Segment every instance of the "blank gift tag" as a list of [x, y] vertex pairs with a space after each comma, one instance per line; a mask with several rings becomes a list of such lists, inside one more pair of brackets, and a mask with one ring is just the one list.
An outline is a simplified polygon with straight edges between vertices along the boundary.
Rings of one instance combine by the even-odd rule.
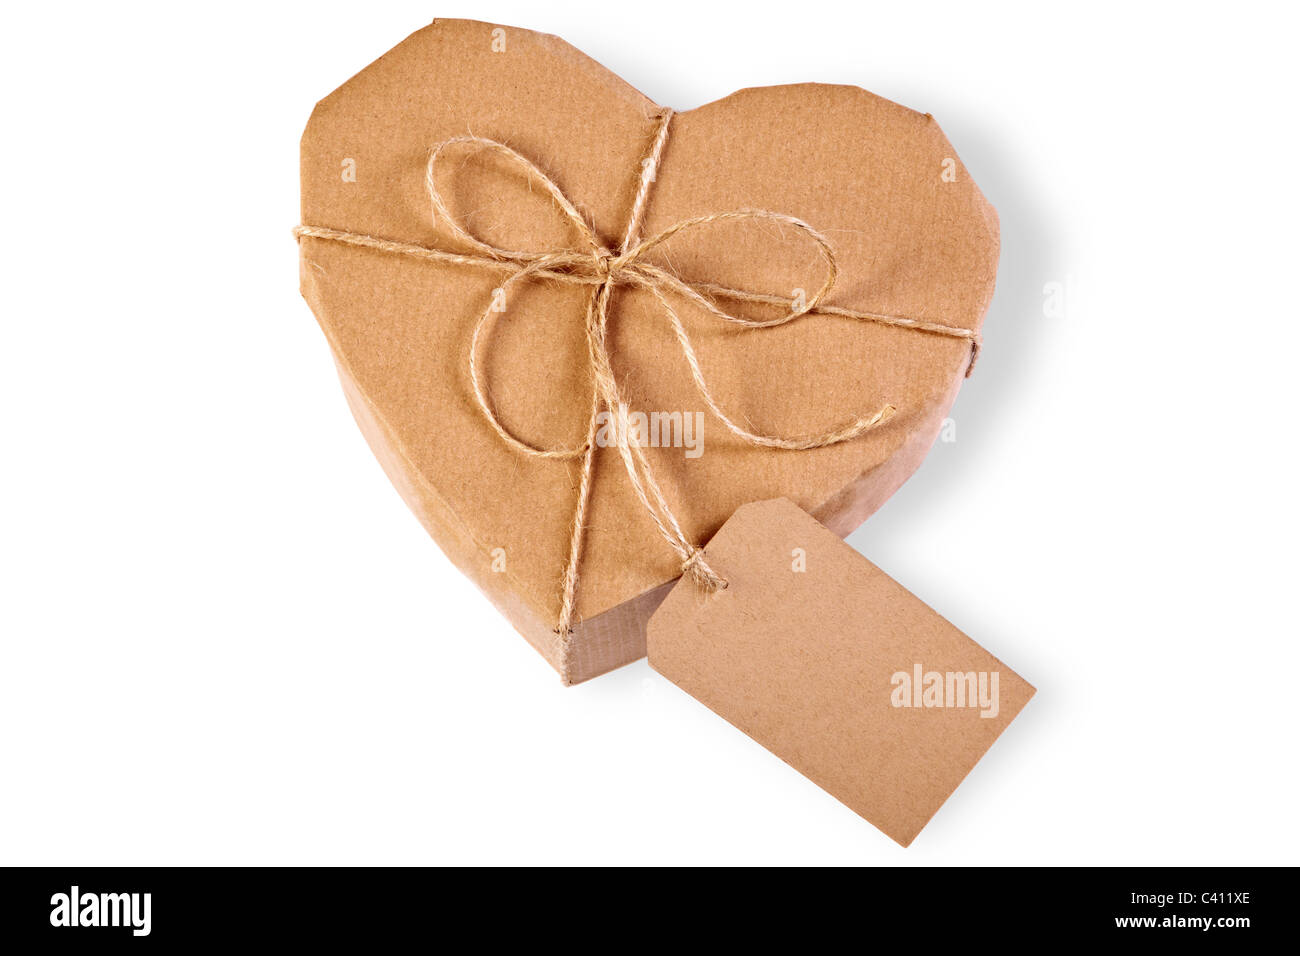
[[726, 589], [706, 595], [687, 576], [680, 580], [647, 625], [650, 665], [906, 847], [1035, 692], [1034, 688], [792, 502], [778, 499], [742, 506], [704, 549], [708, 563], [729, 583]]

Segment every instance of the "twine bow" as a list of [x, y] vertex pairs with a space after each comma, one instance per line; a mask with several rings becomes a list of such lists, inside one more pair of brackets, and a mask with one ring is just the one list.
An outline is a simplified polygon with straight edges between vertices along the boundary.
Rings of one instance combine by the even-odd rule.
[[[897, 410], [889, 403], [872, 414], [826, 432], [793, 438], [747, 430], [724, 412], [710, 390], [691, 340], [669, 296], [685, 299], [719, 319], [742, 327], [765, 328], [783, 324], [810, 313], [841, 315], [970, 340], [973, 365], [979, 338], [969, 330], [897, 316], [857, 312], [820, 305], [836, 281], [839, 264], [825, 236], [798, 218], [766, 210], [744, 209], [685, 219], [644, 240], [638, 235], [650, 189], [666, 142], [672, 111], [666, 111], [661, 118], [622, 242], [615, 251], [605, 247], [589, 224], [554, 182], [533, 163], [503, 143], [468, 135], [445, 140], [432, 150], [426, 168], [426, 183], [435, 223], [442, 223], [475, 254], [464, 254], [322, 227], [299, 226], [296, 237], [328, 240], [440, 262], [495, 268], [508, 274], [475, 325], [470, 343], [468, 368], [478, 406], [490, 426], [507, 445], [533, 458], [583, 461], [556, 632], [565, 638], [571, 631], [596, 442], [598, 413], [604, 408], [620, 418], [614, 431], [615, 443], [637, 497], [664, 538], [680, 557], [682, 571], [708, 592], [727, 587], [726, 583], [682, 530], [638, 442], [629, 438], [626, 410], [610, 360], [607, 336], [612, 289], [619, 284], [642, 288], [653, 294], [670, 322], [696, 386], [711, 412], [735, 435], [749, 444], [777, 449], [806, 450], [847, 442], [887, 421]], [[487, 393], [479, 363], [483, 340], [509, 288], [530, 279], [591, 286], [585, 320], [586, 342], [594, 383], [586, 441], [575, 447], [540, 448], [512, 434], [499, 419]], [[813, 242], [827, 270], [822, 284], [803, 305], [790, 308], [790, 299], [686, 281], [647, 260], [648, 253], [678, 233], [725, 221], [772, 222], [791, 227]], [[544, 189], [579, 236], [572, 247], [545, 252], [506, 249], [480, 239], [463, 228], [445, 204], [435, 177], [440, 156], [457, 145], [495, 153], [520, 169], [530, 183]], [[769, 320], [753, 320], [724, 311], [711, 296], [789, 308], [788, 314]]]

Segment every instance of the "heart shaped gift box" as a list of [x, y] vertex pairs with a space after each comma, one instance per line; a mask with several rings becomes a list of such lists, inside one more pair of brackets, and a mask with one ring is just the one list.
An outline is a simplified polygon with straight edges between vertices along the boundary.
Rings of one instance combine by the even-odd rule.
[[[935, 439], [972, 360], [994, 285], [998, 248], [997, 219], [933, 119], [853, 87], [810, 84], [744, 90], [688, 112], [672, 115], [557, 37], [471, 21], [439, 20], [411, 36], [316, 105], [302, 140], [301, 288], [333, 350], [350, 409], [393, 483], [442, 549], [571, 684], [644, 656], [646, 620], [683, 570], [683, 558], [662, 536], [625, 453], [635, 445], [686, 542], [703, 543], [745, 502], [788, 497], [842, 536], [861, 524], [915, 470]], [[634, 426], [621, 448], [598, 440], [592, 447], [594, 353], [588, 323], [596, 290], [609, 297], [602, 341], [623, 413], [604, 420]], [[694, 225], [643, 251], [624, 279], [669, 273], [705, 297], [610, 276], [611, 256], [678, 223], [734, 210], [770, 210]], [[872, 427], [820, 447], [792, 449], [754, 443], [724, 424], [701, 393], [698, 370], [716, 403], [743, 431], [792, 436], [829, 433], [873, 411]], [[566, 265], [508, 282], [520, 263], [495, 261], [499, 249], [531, 254], [595, 249], [597, 276]], [[579, 449], [569, 457], [529, 454], [523, 447]], [[720, 320], [713, 301], [743, 321], [771, 326], [754, 328]]]

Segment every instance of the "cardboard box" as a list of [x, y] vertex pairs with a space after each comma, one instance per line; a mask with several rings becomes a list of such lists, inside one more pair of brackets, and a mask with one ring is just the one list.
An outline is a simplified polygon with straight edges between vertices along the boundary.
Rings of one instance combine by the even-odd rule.
[[[843, 537], [857, 527], [898, 488], [928, 453], [972, 360], [972, 341], [992, 297], [998, 252], [997, 219], [933, 119], [850, 86], [803, 85], [745, 90], [673, 117], [644, 211], [643, 237], [687, 218], [738, 209], [764, 209], [804, 220], [832, 243], [840, 275], [822, 306], [935, 323], [971, 333], [967, 338], [821, 311], [769, 329], [738, 329], [688, 302], [674, 301], [716, 397], [748, 428], [782, 434], [820, 432], [891, 403], [898, 411], [888, 422], [849, 442], [801, 452], [757, 447], [734, 437], [708, 412], [662, 307], [649, 289], [614, 288], [608, 342], [614, 371], [630, 409], [667, 416], [704, 414], [701, 453], [674, 443], [643, 450], [687, 537], [703, 544], [747, 501], [787, 497]], [[582, 463], [522, 456], [489, 426], [475, 401], [467, 365], [471, 332], [502, 281], [501, 272], [313, 238], [301, 239], [301, 288], [333, 349], [345, 393], [364, 434], [399, 492], [451, 560], [474, 581], [570, 684], [644, 656], [646, 621], [681, 571], [681, 558], [668, 547], [635, 494], [616, 448], [596, 448], [572, 632], [556, 632]], [[471, 135], [501, 141], [535, 163], [575, 205], [607, 248], [620, 245], [662, 108], [555, 36], [471, 21], [439, 20], [411, 36], [316, 105], [301, 141], [302, 223], [438, 249], [464, 248], [446, 222], [434, 220], [424, 177], [431, 147], [452, 137]], [[537, 280], [517, 286], [482, 355], [482, 373], [499, 419], [511, 432], [539, 446], [580, 445], [591, 417], [591, 369], [584, 329], [589, 287]], [[817, 289], [824, 275], [815, 248], [774, 224], [727, 222], [682, 232], [646, 257], [685, 280], [797, 300]], [[575, 232], [548, 197], [488, 155], [446, 163], [440, 188], [459, 223], [495, 245], [539, 251], [572, 248]], [[734, 312], [769, 319], [783, 309], [740, 302]]]

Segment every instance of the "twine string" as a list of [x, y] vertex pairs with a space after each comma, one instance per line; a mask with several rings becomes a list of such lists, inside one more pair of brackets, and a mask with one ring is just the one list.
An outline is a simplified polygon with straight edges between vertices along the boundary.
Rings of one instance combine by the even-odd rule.
[[[748, 444], [778, 449], [807, 450], [847, 442], [886, 422], [897, 410], [889, 403], [874, 413], [820, 433], [792, 437], [751, 431], [728, 416], [712, 393], [691, 339], [670, 299], [685, 299], [719, 320], [747, 328], [771, 328], [810, 314], [834, 315], [967, 340], [971, 343], [970, 375], [979, 346], [978, 335], [970, 330], [899, 316], [862, 312], [821, 305], [838, 278], [839, 266], [830, 242], [809, 224], [792, 216], [760, 209], [742, 209], [684, 219], [646, 239], [640, 239], [641, 223], [667, 140], [673, 111], [661, 113], [622, 240], [616, 251], [605, 248], [590, 225], [554, 181], [529, 160], [501, 142], [474, 136], [456, 136], [433, 147], [426, 166], [425, 181], [434, 222], [445, 226], [472, 255], [306, 224], [293, 230], [296, 237], [330, 241], [442, 263], [496, 269], [508, 274], [474, 326], [469, 346], [468, 371], [476, 402], [484, 419], [505, 444], [524, 455], [542, 459], [581, 460], [579, 486], [562, 585], [557, 633], [563, 640], [572, 632], [586, 521], [591, 491], [599, 412], [606, 408], [614, 418], [614, 442], [638, 500], [681, 561], [681, 570], [708, 592], [728, 586], [683, 530], [638, 441], [633, 440], [607, 344], [610, 304], [616, 284], [650, 290], [666, 315], [697, 388], [710, 410], [732, 434]], [[593, 383], [591, 409], [585, 439], [577, 446], [539, 447], [515, 435], [501, 422], [490, 399], [479, 359], [502, 297], [508, 301], [512, 286], [536, 280], [590, 286], [585, 319], [586, 342]], [[801, 305], [790, 309], [790, 299], [705, 283], [690, 283], [646, 260], [646, 254], [679, 233], [728, 221], [782, 224], [812, 243], [825, 266], [825, 276], [817, 291]], [[449, 210], [436, 181], [438, 163], [448, 150], [457, 146], [496, 154], [521, 171], [528, 183], [545, 191], [579, 237], [572, 247], [544, 252], [507, 249], [473, 236]], [[731, 314], [717, 300], [789, 307], [788, 313], [774, 319], [758, 320]]]

